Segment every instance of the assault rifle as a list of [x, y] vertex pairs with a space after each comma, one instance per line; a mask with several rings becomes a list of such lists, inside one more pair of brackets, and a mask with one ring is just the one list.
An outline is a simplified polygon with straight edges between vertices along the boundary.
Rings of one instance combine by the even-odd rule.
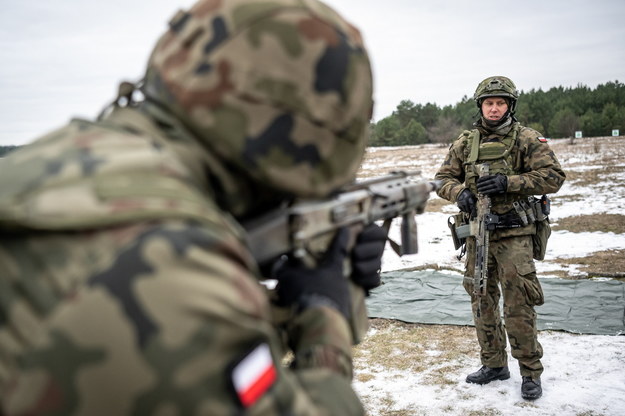
[[[491, 213], [491, 199], [486, 195], [478, 193], [476, 207], [477, 215], [475, 221], [470, 222], [472, 229], [470, 234], [475, 236], [475, 243], [476, 249], [474, 275], [474, 287], [473, 292], [477, 299], [477, 316], [480, 316], [481, 310], [481, 297], [485, 295], [487, 286], [488, 272], [489, 239], [490, 231], [495, 229], [498, 219], [496, 215]], [[480, 177], [489, 175], [489, 167], [488, 163], [483, 163], [478, 166], [478, 173]]]
[[423, 212], [430, 194], [440, 186], [437, 181], [415, 181], [420, 172], [397, 171], [385, 176], [358, 182], [349, 186], [328, 199], [299, 201], [288, 207], [276, 210], [245, 224], [248, 245], [257, 262], [262, 265], [272, 261], [287, 253], [304, 260], [311, 254], [314, 258], [324, 250], [329, 240], [340, 227], [360, 228], [377, 221], [384, 221], [383, 227], [388, 231], [393, 218], [402, 217], [401, 232], [401, 245], [391, 241], [391, 245], [398, 255], [418, 253], [416, 215]]
[[[419, 172], [400, 172], [356, 183], [327, 199], [299, 201], [287, 207], [276, 210], [242, 225], [247, 231], [247, 241], [250, 249], [262, 270], [267, 271], [285, 254], [293, 256], [312, 266], [320, 259], [337, 230], [342, 227], [349, 227], [352, 245], [358, 232], [365, 226], [380, 220], [388, 233], [392, 220], [397, 217], [402, 217], [401, 232], [401, 246], [389, 239], [392, 247], [398, 255], [418, 253], [417, 230], [415, 215], [423, 212], [431, 192], [441, 187], [439, 182], [416, 180]], [[351, 312], [350, 325], [355, 343], [360, 342], [366, 332], [368, 323], [363, 289], [350, 282], [351, 302]], [[274, 307], [274, 318], [277, 323], [288, 320], [291, 312]], [[351, 274], [350, 267], [345, 267], [345, 277]]]

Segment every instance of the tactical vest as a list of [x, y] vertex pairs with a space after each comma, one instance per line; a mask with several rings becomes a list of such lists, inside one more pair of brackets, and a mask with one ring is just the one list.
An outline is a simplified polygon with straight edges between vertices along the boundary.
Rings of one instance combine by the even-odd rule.
[[[466, 142], [464, 153], [465, 186], [471, 190], [474, 194], [477, 194], [477, 178], [479, 177], [478, 166], [483, 163], [489, 163], [490, 175], [502, 174], [508, 176], [520, 174], [520, 167], [515, 165], [515, 160], [518, 149], [517, 138], [520, 128], [519, 122], [515, 122], [509, 132], [503, 139], [494, 141], [482, 142], [479, 130], [475, 129], [470, 131], [466, 130], [463, 132]], [[510, 211], [513, 207], [513, 202], [528, 198], [518, 195], [505, 193], [498, 195], [492, 195], [491, 198], [493, 211], [500, 214]]]

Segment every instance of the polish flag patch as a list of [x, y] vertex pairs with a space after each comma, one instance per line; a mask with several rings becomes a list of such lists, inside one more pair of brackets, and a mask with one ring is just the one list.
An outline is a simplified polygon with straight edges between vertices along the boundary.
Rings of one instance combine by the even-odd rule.
[[541, 136], [537, 138], [538, 140], [539, 141], [543, 143], [547, 143], [547, 139], [544, 137]]
[[244, 407], [248, 407], [252, 405], [273, 385], [277, 378], [277, 372], [268, 344], [264, 343], [259, 345], [240, 361], [234, 368], [232, 372], [232, 382], [235, 390], [241, 403]]

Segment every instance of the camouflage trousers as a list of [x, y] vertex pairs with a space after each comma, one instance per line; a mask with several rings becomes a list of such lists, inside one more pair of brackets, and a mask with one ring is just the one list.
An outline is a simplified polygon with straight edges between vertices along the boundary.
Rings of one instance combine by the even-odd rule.
[[[478, 339], [481, 350], [481, 361], [483, 365], [492, 368], [507, 366], [506, 335], [510, 343], [512, 357], [518, 360], [521, 375], [536, 378], [544, 371], [540, 360], [543, 354], [542, 347], [537, 338], [535, 306], [545, 303], [542, 289], [536, 275], [535, 265], [532, 256], [532, 235], [504, 238], [497, 241], [491, 241], [489, 247], [487, 293], [479, 299], [480, 305], [480, 312], [478, 317], [478, 299], [473, 293], [473, 278], [475, 262], [475, 242], [473, 238], [467, 239], [467, 256], [465, 277], [463, 283], [465, 289], [471, 296], [473, 315]], [[503, 312], [505, 325], [502, 321], [499, 306], [500, 298], [503, 293]]]

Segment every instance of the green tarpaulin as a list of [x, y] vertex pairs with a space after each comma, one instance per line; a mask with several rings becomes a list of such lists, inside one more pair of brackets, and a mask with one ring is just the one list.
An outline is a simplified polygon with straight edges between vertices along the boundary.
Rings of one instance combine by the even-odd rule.
[[[436, 271], [395, 271], [383, 273], [382, 278], [385, 284], [373, 291], [367, 302], [370, 317], [393, 319], [415, 323], [467, 325], [473, 325], [470, 307], [469, 297], [462, 285], [462, 276], [458, 274], [449, 274]], [[545, 278], [540, 280], [545, 296], [545, 304], [536, 308], [538, 315], [538, 329], [543, 330], [562, 330], [575, 333], [609, 335], [625, 335], [625, 283], [613, 280], [569, 280], [554, 278]]]

